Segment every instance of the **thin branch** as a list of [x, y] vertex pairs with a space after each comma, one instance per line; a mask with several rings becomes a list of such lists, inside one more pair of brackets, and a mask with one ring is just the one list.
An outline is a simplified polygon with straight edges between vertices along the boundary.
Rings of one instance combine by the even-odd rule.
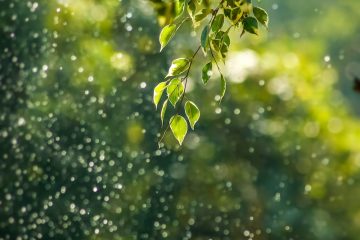
[[[190, 59], [189, 67], [187, 70], [186, 74], [181, 80], [180, 85], [184, 80], [185, 82], [184, 87], [184, 91], [181, 96], [181, 98], [177, 106], [176, 110], [175, 115], [178, 114], [180, 106], [181, 106], [186, 93], [188, 78], [194, 59], [198, 53], [201, 48], [201, 44], [196, 50]], [[224, 0], [222, 0], [212, 13], [212, 16], [210, 20], [207, 25], [208, 25], [211, 27], [216, 16]], [[164, 131], [160, 138], [158, 142], [159, 146], [166, 134], [171, 124], [173, 119], [171, 119], [171, 120]], [[211, 54], [215, 61], [219, 71], [220, 71], [220, 69], [214, 57], [210, 46]], [[177, 89], [179, 85], [173, 90], [173, 92]], [[172, 94], [171, 92], [170, 96]]]
[[213, 51], [211, 47], [210, 48], [211, 55], [215, 63], [220, 74], [222, 74], [220, 68], [216, 59], [213, 53]]

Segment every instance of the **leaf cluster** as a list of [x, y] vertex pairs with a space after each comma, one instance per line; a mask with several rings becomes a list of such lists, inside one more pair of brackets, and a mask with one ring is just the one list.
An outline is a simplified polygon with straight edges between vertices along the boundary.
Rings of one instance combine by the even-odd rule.
[[[200, 49], [208, 60], [202, 68], [201, 74], [203, 85], [207, 84], [211, 77], [214, 65], [220, 73], [220, 102], [224, 96], [226, 91], [226, 80], [219, 66], [220, 61], [224, 63], [231, 43], [229, 32], [233, 29], [240, 30], [240, 37], [246, 33], [258, 35], [259, 31], [259, 23], [267, 28], [269, 20], [267, 12], [263, 9], [252, 4], [250, 0], [221, 0], [216, 7], [212, 8], [209, 4], [205, 4], [200, 0], [175, 0], [176, 11], [173, 22], [163, 27], [159, 37], [159, 41], [161, 46], [160, 51], [164, 49], [175, 35], [178, 30], [187, 20], [191, 20], [194, 29], [202, 26], [199, 46], [191, 58], [184, 57], [173, 60], [164, 81], [161, 82], [154, 88], [153, 99], [156, 109], [160, 102], [164, 92], [166, 92], [166, 100], [163, 102], [160, 115], [163, 125], [169, 101], [176, 113], [170, 117], [169, 124], [160, 140], [161, 141], [169, 127], [180, 145], [181, 145], [188, 131], [188, 122], [193, 130], [200, 117], [200, 111], [194, 102], [187, 100], [183, 103], [186, 92], [186, 87], [189, 74], [193, 61]], [[187, 119], [180, 114], [182, 106]], [[209, 22], [203, 23], [206, 18]]]

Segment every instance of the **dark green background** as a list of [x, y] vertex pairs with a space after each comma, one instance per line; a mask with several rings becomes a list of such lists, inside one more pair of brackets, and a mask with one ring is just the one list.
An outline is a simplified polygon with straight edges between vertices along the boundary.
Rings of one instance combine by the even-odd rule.
[[249, 36], [239, 39], [240, 32], [232, 32], [232, 46], [227, 63], [223, 68], [228, 81], [228, 91], [221, 105], [214, 100], [220, 89], [220, 81], [215, 75], [206, 87], [201, 85], [200, 68], [207, 60], [203, 57], [196, 59], [192, 72], [189, 96], [198, 104], [202, 116], [195, 130], [188, 134], [181, 148], [170, 134], [165, 138], [165, 144], [158, 150], [157, 142], [161, 127], [159, 116], [152, 103], [152, 89], [165, 75], [172, 59], [189, 56], [199, 43], [198, 37], [190, 37], [191, 26], [183, 27], [164, 52], [159, 53], [158, 35], [164, 19], [153, 9], [166, 9], [169, 5], [162, 3], [156, 6], [145, 0], [75, 0], [44, 1], [0, 0], [0, 239], [278, 239], [358, 239], [360, 231], [360, 146], [359, 95], [352, 90], [352, 75], [360, 74], [360, 4], [358, 0], [299, 1], [295, 0], [253, 2], [269, 11], [271, 24], [267, 33], [263, 28], [259, 37]]

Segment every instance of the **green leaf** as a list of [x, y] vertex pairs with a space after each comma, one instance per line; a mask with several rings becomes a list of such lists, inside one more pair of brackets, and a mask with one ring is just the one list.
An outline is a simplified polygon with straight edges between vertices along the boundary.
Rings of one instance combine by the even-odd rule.
[[196, 22], [200, 22], [202, 20], [211, 12], [210, 9], [202, 9], [201, 11], [197, 13], [194, 17], [194, 19]]
[[188, 3], [187, 10], [191, 18], [194, 19], [195, 12], [196, 10], [196, 6], [194, 2], [195, 1], [191, 1]]
[[188, 128], [187, 122], [186, 121], [183, 117], [179, 115], [174, 115], [170, 120], [170, 127], [172, 131], [173, 134], [179, 143], [181, 145], [186, 135]]
[[189, 60], [185, 58], [179, 58], [172, 61], [172, 64], [169, 69], [168, 73], [166, 77], [169, 77], [176, 76], [182, 73], [188, 69], [189, 67]]
[[212, 47], [215, 51], [219, 51], [220, 49], [220, 40], [214, 39], [212, 40], [211, 41]]
[[223, 36], [225, 33], [224, 31], [218, 31], [215, 35], [215, 39], [220, 40], [222, 40]]
[[190, 123], [191, 128], [194, 130], [194, 127], [198, 120], [199, 120], [200, 116], [200, 111], [196, 105], [192, 102], [191, 101], [187, 101], [185, 104], [185, 112], [188, 119]]
[[269, 18], [267, 12], [263, 9], [259, 7], [254, 7], [253, 10], [254, 15], [258, 21], [262, 24], [267, 28], [268, 26]]
[[232, 9], [231, 14], [231, 21], [232, 19], [233, 23], [237, 23], [237, 21], [241, 18], [243, 14], [241, 9], [239, 8], [241, 7], [237, 7], [237, 8]]
[[163, 122], [165, 115], [168, 103], [168, 100], [165, 100], [162, 107], [160, 116], [161, 118], [161, 123], [163, 126]]
[[202, 49], [204, 53], [205, 55], [206, 53], [206, 49], [208, 45], [209, 33], [209, 27], [210, 26], [206, 25], [203, 30], [201, 36], [201, 43]]
[[223, 58], [225, 59], [228, 52], [228, 46], [226, 44], [222, 44], [220, 51]]
[[210, 78], [211, 76], [212, 66], [212, 62], [210, 62], [205, 65], [204, 66], [202, 69], [202, 80], [204, 84], [206, 84]]
[[230, 45], [230, 36], [229, 38], [228, 33], [224, 33], [222, 40], [222, 41], [228, 48]]
[[185, 7], [185, 0], [175, 0], [175, 14], [176, 18], [174, 19], [176, 19], [183, 14]]
[[165, 90], [167, 86], [167, 82], [163, 82], [159, 83], [154, 89], [153, 94], [153, 101], [155, 105], [156, 109], [157, 107], [157, 106], [160, 100], [164, 90]]
[[175, 34], [176, 30], [177, 30], [177, 26], [174, 24], [168, 24], [170, 25], [166, 25], [162, 30], [159, 36], [159, 41], [161, 45], [161, 47], [160, 51], [162, 51], [164, 48], [169, 42]]
[[225, 94], [226, 90], [226, 81], [222, 74], [221, 75], [221, 86], [220, 99], [220, 103], [223, 98]]
[[244, 30], [252, 34], [256, 34], [257, 36], [258, 32], [258, 23], [256, 19], [257, 18], [251, 17], [247, 17], [243, 20], [242, 24], [243, 23]]
[[184, 92], [184, 87], [180, 79], [176, 78], [176, 79], [171, 80], [167, 88], [167, 95], [169, 100], [174, 107], [175, 107], [176, 103], [177, 103]]
[[228, 32], [218, 31], [215, 36], [215, 39], [219, 40], [220, 43], [219, 48], [221, 49], [224, 44], [228, 47], [230, 46], [230, 37], [228, 36]]
[[225, 10], [224, 8], [224, 13], [227, 18], [231, 19], [231, 9], [227, 8]]
[[213, 21], [211, 28], [213, 32], [216, 32], [222, 28], [224, 21], [224, 15], [222, 14], [218, 14], [220, 15], [217, 15]]

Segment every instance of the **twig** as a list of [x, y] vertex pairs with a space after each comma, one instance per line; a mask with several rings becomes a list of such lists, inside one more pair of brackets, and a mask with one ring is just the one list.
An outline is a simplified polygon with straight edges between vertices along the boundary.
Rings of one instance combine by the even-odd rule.
[[[187, 70], [186, 74], [181, 80], [180, 85], [184, 80], [185, 82], [184, 87], [184, 91], [181, 96], [180, 101], [176, 109], [175, 115], [178, 114], [180, 106], [181, 106], [186, 93], [188, 78], [194, 59], [198, 53], [201, 48], [201, 44], [196, 50], [190, 59], [189, 67]], [[211, 19], [207, 25], [208, 25], [211, 27], [216, 16], [220, 8], [220, 7], [224, 1], [225, 0], [222, 0], [217, 7], [213, 10]], [[171, 119], [171, 120], [164, 131], [160, 138], [158, 142], [159, 146], [166, 134], [171, 124], [173, 119]], [[214, 57], [210, 46], [211, 54], [214, 59], [219, 71], [220, 71], [220, 69]], [[178, 85], [173, 91], [170, 95], [180, 86]]]

